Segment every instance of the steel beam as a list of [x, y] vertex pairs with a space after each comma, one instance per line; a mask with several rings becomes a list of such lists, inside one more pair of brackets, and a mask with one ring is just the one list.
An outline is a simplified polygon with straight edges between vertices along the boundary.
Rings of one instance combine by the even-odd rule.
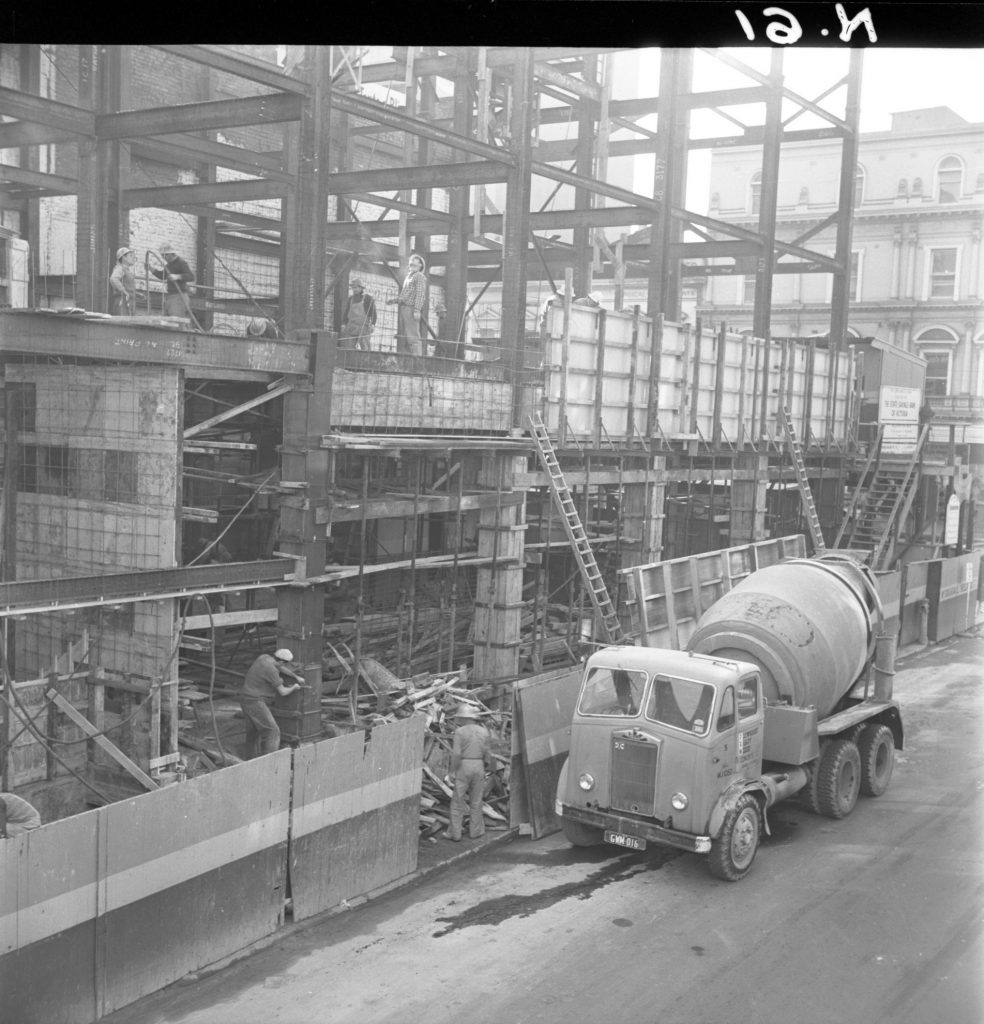
[[505, 149], [477, 141], [437, 127], [423, 120], [407, 116], [381, 103], [350, 94], [332, 91], [332, 106], [339, 111], [385, 125], [393, 129], [409, 132], [413, 134], [487, 160], [500, 161], [515, 167], [516, 157]]
[[0, 312], [0, 351], [106, 360], [181, 366], [192, 376], [213, 375], [207, 371], [226, 369], [251, 371], [256, 379], [269, 379], [287, 374], [307, 374], [309, 345], [294, 341], [261, 339], [178, 331], [104, 319], [86, 319], [72, 316], [11, 310]]
[[86, 577], [62, 577], [51, 579], [8, 582], [0, 583], [0, 615], [26, 614], [30, 612], [55, 610], [61, 607], [110, 606], [116, 603], [159, 599], [165, 594], [175, 596], [181, 593], [193, 593], [213, 587], [254, 584], [269, 585], [292, 580], [296, 566], [292, 559], [279, 559], [104, 574]]
[[95, 122], [94, 131], [102, 140], [123, 139], [260, 124], [297, 121], [300, 117], [303, 100], [301, 96], [279, 93], [238, 99], [220, 100], [143, 109], [99, 116]]
[[393, 189], [417, 189], [493, 183], [506, 181], [511, 170], [511, 163], [496, 160], [458, 163], [436, 163], [423, 166], [397, 167], [363, 171], [339, 172], [328, 176], [328, 191], [332, 194], [345, 194]]
[[186, 134], [180, 133], [139, 140], [131, 143], [133, 154], [147, 159], [182, 167], [193, 166], [205, 162], [241, 171], [256, 176], [263, 175], [273, 180], [291, 181], [290, 176], [283, 170], [282, 153], [255, 153], [246, 149]]
[[310, 86], [304, 81], [284, 74], [271, 65], [265, 66], [261, 63], [231, 52], [223, 52], [218, 48], [196, 45], [185, 45], [151, 44], [154, 48], [206, 66], [215, 70], [225, 72], [269, 87], [304, 96], [310, 95]]
[[0, 149], [35, 146], [60, 143], [61, 144], [76, 143], [82, 136], [77, 132], [25, 120], [0, 124]]
[[95, 113], [80, 106], [76, 106], [30, 94], [8, 87], [0, 87], [0, 110], [7, 116], [47, 126], [51, 128], [77, 135], [86, 135], [90, 136], [95, 134]]
[[164, 186], [128, 189], [124, 193], [124, 205], [130, 209], [147, 207], [170, 208], [200, 204], [243, 201], [247, 200], [281, 198], [290, 193], [292, 186], [284, 181], [274, 181], [268, 178], [253, 179], [190, 185]]
[[661, 207], [660, 203], [644, 196], [600, 181], [537, 161], [532, 161], [532, 173], [577, 188], [585, 188], [599, 195], [606, 196], [624, 203], [637, 206], [641, 209], [658, 213]]
[[76, 178], [26, 169], [19, 166], [7, 164], [0, 164], [0, 181], [44, 190], [48, 194], [59, 195], [75, 194], [78, 189], [78, 182]]

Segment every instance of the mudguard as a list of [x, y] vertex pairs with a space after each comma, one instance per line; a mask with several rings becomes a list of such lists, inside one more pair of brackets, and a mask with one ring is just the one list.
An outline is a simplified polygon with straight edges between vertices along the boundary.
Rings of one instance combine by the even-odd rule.
[[760, 806], [763, 827], [766, 835], [771, 835], [766, 812], [768, 804], [768, 794], [764, 784], [757, 780], [744, 779], [737, 782], [722, 793], [718, 799], [709, 816], [707, 832], [712, 839], [716, 839], [720, 833], [727, 813], [734, 809], [739, 798], [746, 793], [750, 792], [755, 794]]

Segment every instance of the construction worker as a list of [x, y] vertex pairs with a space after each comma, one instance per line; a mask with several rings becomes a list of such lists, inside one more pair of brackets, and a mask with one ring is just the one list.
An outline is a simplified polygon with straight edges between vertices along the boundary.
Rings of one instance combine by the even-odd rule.
[[116, 315], [131, 316], [135, 314], [136, 287], [134, 271], [135, 255], [129, 247], [120, 247], [116, 254], [116, 262], [110, 276], [110, 285], [113, 291], [114, 303], [114, 311]]
[[454, 842], [460, 842], [462, 838], [462, 825], [466, 804], [468, 808], [470, 838], [479, 838], [484, 835], [485, 829], [482, 807], [484, 794], [486, 769], [492, 767], [491, 739], [487, 729], [478, 721], [479, 711], [472, 705], [461, 704], [454, 715], [458, 723], [454, 733], [449, 777], [453, 785], [453, 793], [450, 809], [450, 823], [444, 837]]
[[177, 254], [174, 245], [170, 242], [166, 242], [161, 245], [160, 253], [165, 262], [164, 268], [160, 269], [149, 267], [150, 273], [159, 279], [166, 282], [166, 288], [163, 311], [164, 315], [184, 318], [189, 320], [194, 319], [189, 302], [189, 289], [195, 280], [195, 276], [187, 262]]
[[[288, 668], [294, 657], [289, 649], [281, 648], [272, 655], [260, 654], [247, 671], [240, 699], [245, 721], [245, 757], [249, 759], [280, 749], [280, 730], [272, 714], [270, 705], [277, 696], [287, 696], [302, 688], [303, 678]], [[294, 685], [286, 685], [282, 680], [281, 676], [287, 676], [295, 680]]]
[[353, 348], [368, 351], [370, 338], [377, 320], [377, 312], [374, 298], [365, 291], [363, 281], [354, 278], [350, 283], [352, 293], [346, 304], [341, 332], [339, 336], [339, 346], [343, 348]]
[[428, 289], [429, 285], [425, 273], [425, 263], [420, 255], [412, 255], [408, 262], [408, 269], [398, 298], [387, 300], [389, 304], [397, 303], [399, 310], [399, 324], [397, 336], [397, 351], [408, 353], [415, 356], [422, 356], [424, 352], [421, 330]]
[[11, 838], [39, 828], [41, 824], [40, 814], [35, 807], [26, 800], [12, 793], [6, 792], [0, 792], [0, 838]]

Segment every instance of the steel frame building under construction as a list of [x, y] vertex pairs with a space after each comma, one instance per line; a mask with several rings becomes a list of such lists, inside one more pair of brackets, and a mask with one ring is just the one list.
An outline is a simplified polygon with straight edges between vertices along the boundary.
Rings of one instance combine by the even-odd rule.
[[[585, 643], [606, 637], [575, 538], [582, 537], [624, 627], [626, 568], [805, 530], [815, 546], [862, 548], [885, 568], [914, 543], [939, 547], [938, 510], [955, 462], [912, 445], [901, 457], [879, 461], [862, 426], [861, 356], [845, 337], [862, 50], [843, 54], [845, 67], [806, 98], [785, 87], [780, 47], [764, 72], [719, 51], [662, 50], [652, 88], [625, 97], [616, 90], [620, 68], [641, 69], [640, 53], [549, 48], [293, 47], [5, 45], [0, 206], [29, 252], [25, 307], [0, 312], [4, 410], [1, 609], [6, 690], [0, 729], [4, 789], [35, 783], [55, 816], [126, 795], [175, 768], [180, 685], [273, 645], [291, 647], [308, 686], [281, 714], [284, 734], [302, 743], [322, 736], [322, 699], [338, 690], [345, 667], [371, 656], [400, 678], [460, 669], [491, 701], [519, 676], [576, 661]], [[339, 348], [341, 312], [353, 276], [369, 281], [380, 305], [399, 290], [396, 270], [412, 251], [425, 255], [432, 297], [427, 354]], [[775, 239], [777, 182], [783, 143], [814, 138], [841, 139], [840, 199], [833, 256], [809, 248], [813, 230], [790, 243]], [[159, 292], [147, 287], [136, 316], [107, 316], [112, 259], [118, 245], [159, 245], [165, 233], [184, 237], [199, 283], [186, 324], [162, 316]], [[688, 156], [698, 148], [761, 145], [760, 218], [755, 231], [685, 209]], [[826, 338], [772, 340], [769, 324], [773, 275], [817, 272], [833, 277], [830, 328]], [[112, 688], [128, 726], [115, 745], [138, 772], [97, 750], [65, 763], [33, 742], [22, 721], [48, 707], [41, 683], [53, 673], [65, 680], [49, 725], [75, 735], [105, 727], [104, 691]], [[752, 335], [681, 317], [682, 281], [727, 273], [756, 274]], [[471, 307], [494, 281], [502, 310], [496, 336], [464, 337]], [[40, 255], [65, 203], [74, 204], [74, 245], [64, 266]], [[743, 84], [711, 91], [694, 88], [698, 62], [721, 61]], [[572, 536], [543, 453], [553, 457], [579, 533]], [[712, 110], [728, 131], [698, 137], [693, 114]], [[654, 168], [644, 192], [623, 183], [634, 160]], [[615, 308], [578, 303], [602, 281]], [[628, 281], [645, 284], [646, 305], [624, 305]], [[255, 318], [277, 325], [270, 338], [244, 331]], [[888, 480], [889, 495], [866, 507], [867, 494]]]

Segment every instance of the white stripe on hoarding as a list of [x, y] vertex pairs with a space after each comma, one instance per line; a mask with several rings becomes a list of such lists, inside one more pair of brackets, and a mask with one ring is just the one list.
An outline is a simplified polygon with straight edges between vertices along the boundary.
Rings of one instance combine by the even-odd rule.
[[286, 840], [289, 813], [285, 810], [195, 844], [112, 874], [102, 883], [91, 883], [0, 916], [0, 951], [22, 948], [94, 919], [102, 885], [102, 914], [114, 911], [182, 883], [270, 848]]
[[329, 826], [419, 794], [421, 782], [421, 773], [419, 769], [411, 769], [393, 776], [336, 794], [295, 807], [293, 812], [292, 835], [296, 838], [308, 835]]

